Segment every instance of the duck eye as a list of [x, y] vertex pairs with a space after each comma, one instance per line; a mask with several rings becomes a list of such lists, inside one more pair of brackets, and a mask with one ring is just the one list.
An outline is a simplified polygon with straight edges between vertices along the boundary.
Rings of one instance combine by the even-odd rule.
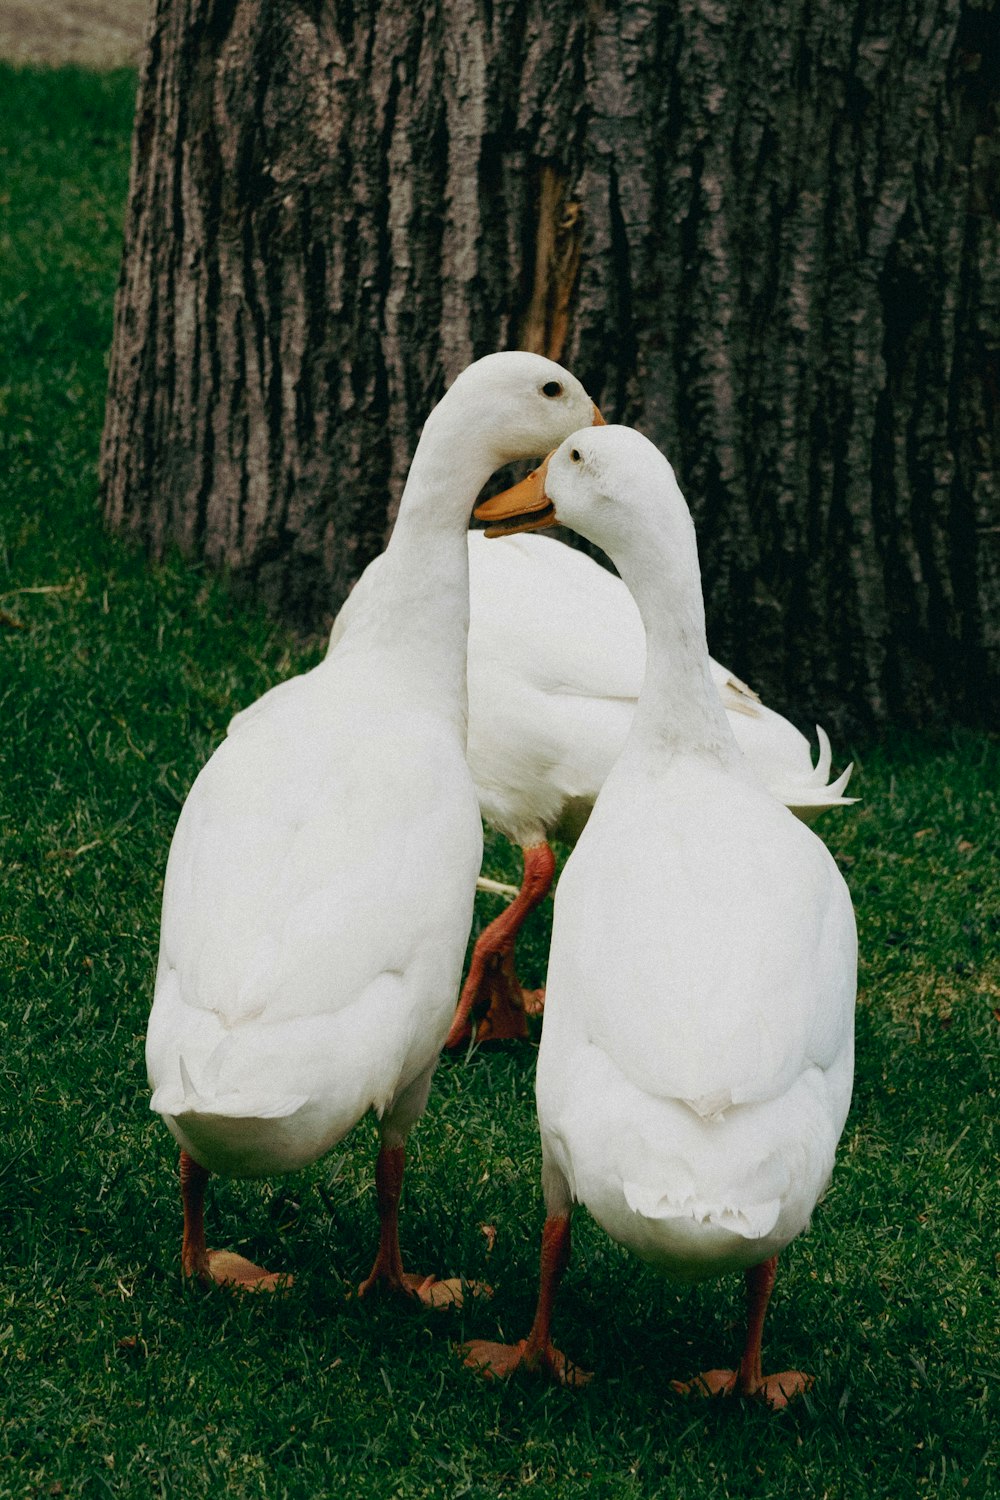
[[575, 463], [580, 463], [582, 460], [581, 455], [578, 449], [574, 448], [570, 452], [570, 459]]
[[552, 380], [545, 383], [542, 388], [542, 394], [549, 398], [555, 398], [561, 396], [563, 392], [563, 387], [560, 381]]

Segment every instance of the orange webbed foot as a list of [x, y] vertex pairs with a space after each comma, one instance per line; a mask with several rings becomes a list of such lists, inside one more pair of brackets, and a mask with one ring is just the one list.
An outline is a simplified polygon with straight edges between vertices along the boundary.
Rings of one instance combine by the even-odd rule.
[[764, 1377], [760, 1384], [750, 1393], [754, 1398], [762, 1400], [773, 1410], [780, 1410], [803, 1394], [811, 1390], [814, 1384], [814, 1377], [799, 1371], [786, 1371], [780, 1373]]
[[293, 1283], [293, 1277], [287, 1273], [271, 1273], [242, 1256], [230, 1251], [208, 1251], [205, 1265], [198, 1274], [202, 1282], [210, 1282], [236, 1291], [272, 1293], [287, 1290]]
[[701, 1373], [689, 1381], [672, 1380], [669, 1385], [678, 1394], [686, 1396], [698, 1396], [704, 1398], [714, 1398], [730, 1396], [735, 1393], [739, 1374], [733, 1370], [710, 1370]]
[[515, 1344], [509, 1345], [483, 1340], [474, 1340], [462, 1346], [459, 1352], [464, 1356], [464, 1365], [476, 1370], [488, 1379], [508, 1379], [523, 1362], [526, 1341], [522, 1340]]
[[437, 1279], [433, 1276], [421, 1277], [415, 1274], [405, 1273], [403, 1278], [405, 1290], [425, 1305], [437, 1309], [449, 1307], [462, 1308], [466, 1296], [490, 1298], [493, 1294], [492, 1288], [485, 1283], [464, 1281], [460, 1278]]
[[671, 1388], [679, 1394], [710, 1398], [727, 1397], [738, 1393], [762, 1401], [774, 1410], [783, 1408], [800, 1395], [813, 1387], [813, 1377], [797, 1371], [788, 1371], [762, 1378], [751, 1387], [741, 1383], [739, 1372], [734, 1370], [708, 1370], [689, 1381], [671, 1380]]
[[401, 1293], [435, 1310], [452, 1307], [461, 1308], [467, 1295], [487, 1297], [492, 1296], [492, 1288], [481, 1282], [465, 1282], [460, 1278], [438, 1279], [432, 1275], [422, 1276], [417, 1273], [404, 1273], [397, 1279], [374, 1272], [358, 1287], [358, 1297], [363, 1298], [377, 1287], [390, 1291]]
[[543, 1014], [545, 1001], [545, 986], [532, 990], [522, 990], [522, 1002], [524, 1011], [527, 1016], [538, 1017]]
[[483, 1340], [474, 1340], [461, 1347], [465, 1365], [476, 1370], [488, 1379], [507, 1379], [520, 1367], [544, 1372], [557, 1383], [574, 1388], [582, 1387], [592, 1379], [592, 1374], [576, 1365], [550, 1343], [534, 1355], [529, 1353], [527, 1339], [509, 1345]]
[[477, 1044], [496, 1043], [528, 1039], [530, 1035], [527, 1020], [527, 1011], [524, 1005], [510, 998], [508, 992], [497, 989], [493, 993], [488, 1009], [478, 1022], [476, 1033]]
[[530, 1039], [527, 1017], [541, 1015], [544, 1003], [544, 989], [523, 990], [513, 971], [512, 961], [508, 958], [502, 965], [485, 967], [472, 1000], [464, 996], [443, 1046], [449, 1050], [468, 1042], [472, 1032], [472, 1018], [477, 1016], [476, 1039], [478, 1044]]
[[452, 1306], [461, 1307], [464, 1301], [462, 1284], [460, 1278], [448, 1278], [437, 1280], [433, 1276], [421, 1277], [416, 1274], [406, 1273], [403, 1278], [404, 1289], [411, 1296], [420, 1301], [423, 1305], [437, 1309]]

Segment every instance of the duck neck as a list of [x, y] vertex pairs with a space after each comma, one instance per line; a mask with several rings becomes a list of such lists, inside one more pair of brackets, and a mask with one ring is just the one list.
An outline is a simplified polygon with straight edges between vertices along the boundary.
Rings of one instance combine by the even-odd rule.
[[350, 639], [385, 655], [384, 671], [389, 690], [454, 719], [464, 740], [467, 717], [466, 665], [469, 616], [468, 522], [473, 503], [493, 469], [492, 454], [470, 441], [445, 399], [428, 419], [416, 451], [401, 500], [397, 519], [381, 565], [378, 590], [368, 611], [352, 625]]
[[693, 525], [685, 511], [683, 523], [665, 539], [644, 537], [641, 545], [615, 561], [635, 599], [645, 627], [647, 643], [646, 669], [630, 737], [636, 751], [652, 746], [660, 757], [665, 746], [675, 752], [709, 753], [727, 764], [739, 754], [721, 701], [711, 676], [700, 575]]

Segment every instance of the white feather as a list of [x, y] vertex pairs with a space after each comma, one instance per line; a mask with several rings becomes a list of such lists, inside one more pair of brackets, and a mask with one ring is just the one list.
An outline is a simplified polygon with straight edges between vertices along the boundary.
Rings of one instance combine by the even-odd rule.
[[739, 724], [722, 707], [708, 657], [693, 527], [669, 466], [650, 444], [629, 429], [607, 428], [572, 439], [583, 460], [570, 462], [565, 446], [550, 462], [547, 490], [559, 518], [606, 547], [637, 595], [651, 642], [646, 678], [625, 747], [609, 774], [557, 889], [537, 1083], [549, 1213], [559, 1213], [575, 1198], [618, 1240], [680, 1280], [690, 1281], [767, 1260], [804, 1228], [829, 1178], [851, 1093], [856, 944], [851, 897], [826, 847], [758, 783], [733, 739]]

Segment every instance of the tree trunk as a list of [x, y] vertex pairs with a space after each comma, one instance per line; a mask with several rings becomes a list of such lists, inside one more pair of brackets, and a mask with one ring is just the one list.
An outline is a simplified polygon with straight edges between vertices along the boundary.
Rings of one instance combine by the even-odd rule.
[[570, 0], [156, 0], [141, 83], [102, 463], [105, 513], [159, 554], [171, 543], [228, 569], [301, 627], [325, 625], [386, 536], [422, 419], [447, 382], [478, 354], [518, 345], [556, 354], [576, 371], [611, 419], [637, 424], [671, 457], [698, 524], [712, 650], [775, 702], [853, 729], [996, 713], [1000, 658], [1000, 525], [996, 477], [1000, 326], [999, 39], [996, 0], [777, 0], [769, 6], [713, 0], [580, 5]]

